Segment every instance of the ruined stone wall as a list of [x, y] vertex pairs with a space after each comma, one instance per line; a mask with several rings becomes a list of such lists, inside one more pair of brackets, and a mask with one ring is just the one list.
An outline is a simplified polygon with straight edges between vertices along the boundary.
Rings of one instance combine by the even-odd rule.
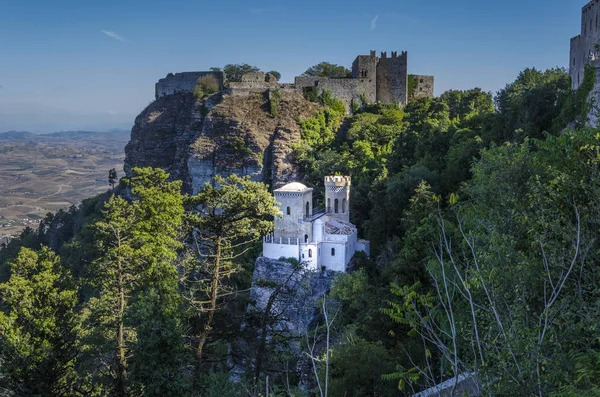
[[412, 98], [434, 97], [434, 76], [420, 75], [412, 75], [416, 80], [416, 86], [412, 94]]
[[375, 102], [375, 92], [372, 90], [371, 83], [368, 78], [334, 78], [298, 76], [295, 80], [296, 88], [301, 91], [303, 87], [317, 87], [320, 93], [324, 90], [329, 91], [335, 98], [340, 100], [346, 105], [346, 109], [350, 111], [352, 102], [359, 104], [361, 103], [361, 95], [365, 96], [367, 102], [371, 103]]
[[572, 86], [575, 90], [583, 81], [585, 65], [590, 58], [597, 59], [600, 55], [600, 53], [595, 49], [595, 45], [600, 42], [600, 0], [594, 0], [582, 7], [581, 28], [580, 34], [571, 39], [570, 48], [569, 70], [572, 81]]
[[407, 104], [408, 69], [407, 52], [403, 52], [399, 55], [395, 52], [391, 52], [391, 57], [388, 58], [386, 52], [382, 52], [377, 65], [377, 78], [376, 83], [377, 93], [376, 98], [377, 102], [388, 103], [396, 103]]
[[164, 78], [158, 81], [155, 86], [155, 98], [157, 99], [166, 95], [171, 95], [175, 93], [188, 92], [193, 92], [199, 78], [208, 75], [213, 75], [219, 83], [220, 89], [223, 89], [225, 77], [223, 72], [203, 71], [205, 72], [194, 72], [170, 73]]

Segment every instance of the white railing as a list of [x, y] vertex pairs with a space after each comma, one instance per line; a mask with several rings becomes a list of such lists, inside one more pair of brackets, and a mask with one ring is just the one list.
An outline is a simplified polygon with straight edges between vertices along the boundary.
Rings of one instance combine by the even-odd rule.
[[268, 244], [289, 245], [299, 245], [300, 243], [300, 239], [298, 238], [280, 237], [276, 237], [272, 234], [268, 234], [270, 235], [263, 236], [263, 243]]

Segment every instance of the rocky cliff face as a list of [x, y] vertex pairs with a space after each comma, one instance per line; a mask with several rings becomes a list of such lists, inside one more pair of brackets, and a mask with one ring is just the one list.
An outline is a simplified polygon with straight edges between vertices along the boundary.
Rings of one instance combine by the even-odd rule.
[[129, 143], [126, 147], [125, 169], [128, 174], [132, 167], [150, 166], [163, 168], [171, 174], [171, 178], [183, 180], [185, 192], [194, 194], [216, 174], [227, 175], [232, 173], [251, 176], [253, 180], [265, 182], [275, 188], [297, 179], [297, 171], [294, 167], [291, 154], [293, 144], [300, 140], [300, 130], [297, 120], [314, 114], [318, 106], [304, 99], [300, 94], [281, 92], [277, 117], [271, 116], [267, 95], [254, 93], [242, 96], [216, 94], [201, 103], [196, 102], [191, 93], [179, 93], [161, 97], [151, 104], [136, 118]]

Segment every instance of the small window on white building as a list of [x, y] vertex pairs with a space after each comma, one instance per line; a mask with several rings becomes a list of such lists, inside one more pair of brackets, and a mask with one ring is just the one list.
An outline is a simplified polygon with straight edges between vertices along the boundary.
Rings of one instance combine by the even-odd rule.
[[327, 212], [331, 212], [331, 200], [329, 197], [327, 200]]
[[309, 242], [308, 241], [308, 234], [305, 234], [304, 239], [305, 239], [305, 243]]
[[287, 212], [287, 215], [291, 215], [291, 209], [288, 205], [286, 212]]
[[309, 249], [308, 252], [308, 257], [311, 258], [312, 258], [312, 249]]
[[308, 201], [306, 203], [306, 217], [308, 218], [310, 215], [310, 205]]
[[334, 212], [337, 213], [339, 212], [339, 200], [336, 198], [334, 201]]
[[331, 248], [331, 256], [335, 256], [335, 248]]
[[344, 199], [346, 198], [342, 199], [342, 213], [345, 213], [346, 211], [346, 199]]

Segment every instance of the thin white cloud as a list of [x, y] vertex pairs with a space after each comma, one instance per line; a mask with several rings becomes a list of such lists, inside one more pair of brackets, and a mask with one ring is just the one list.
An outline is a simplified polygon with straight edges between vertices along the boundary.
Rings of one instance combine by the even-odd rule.
[[127, 40], [115, 32], [103, 30], [101, 30], [102, 33], [116, 40], [124, 42], [127, 41]]
[[377, 22], [379, 18], [379, 15], [376, 15], [371, 21], [370, 26], [370, 30], [372, 31], [376, 29]]

